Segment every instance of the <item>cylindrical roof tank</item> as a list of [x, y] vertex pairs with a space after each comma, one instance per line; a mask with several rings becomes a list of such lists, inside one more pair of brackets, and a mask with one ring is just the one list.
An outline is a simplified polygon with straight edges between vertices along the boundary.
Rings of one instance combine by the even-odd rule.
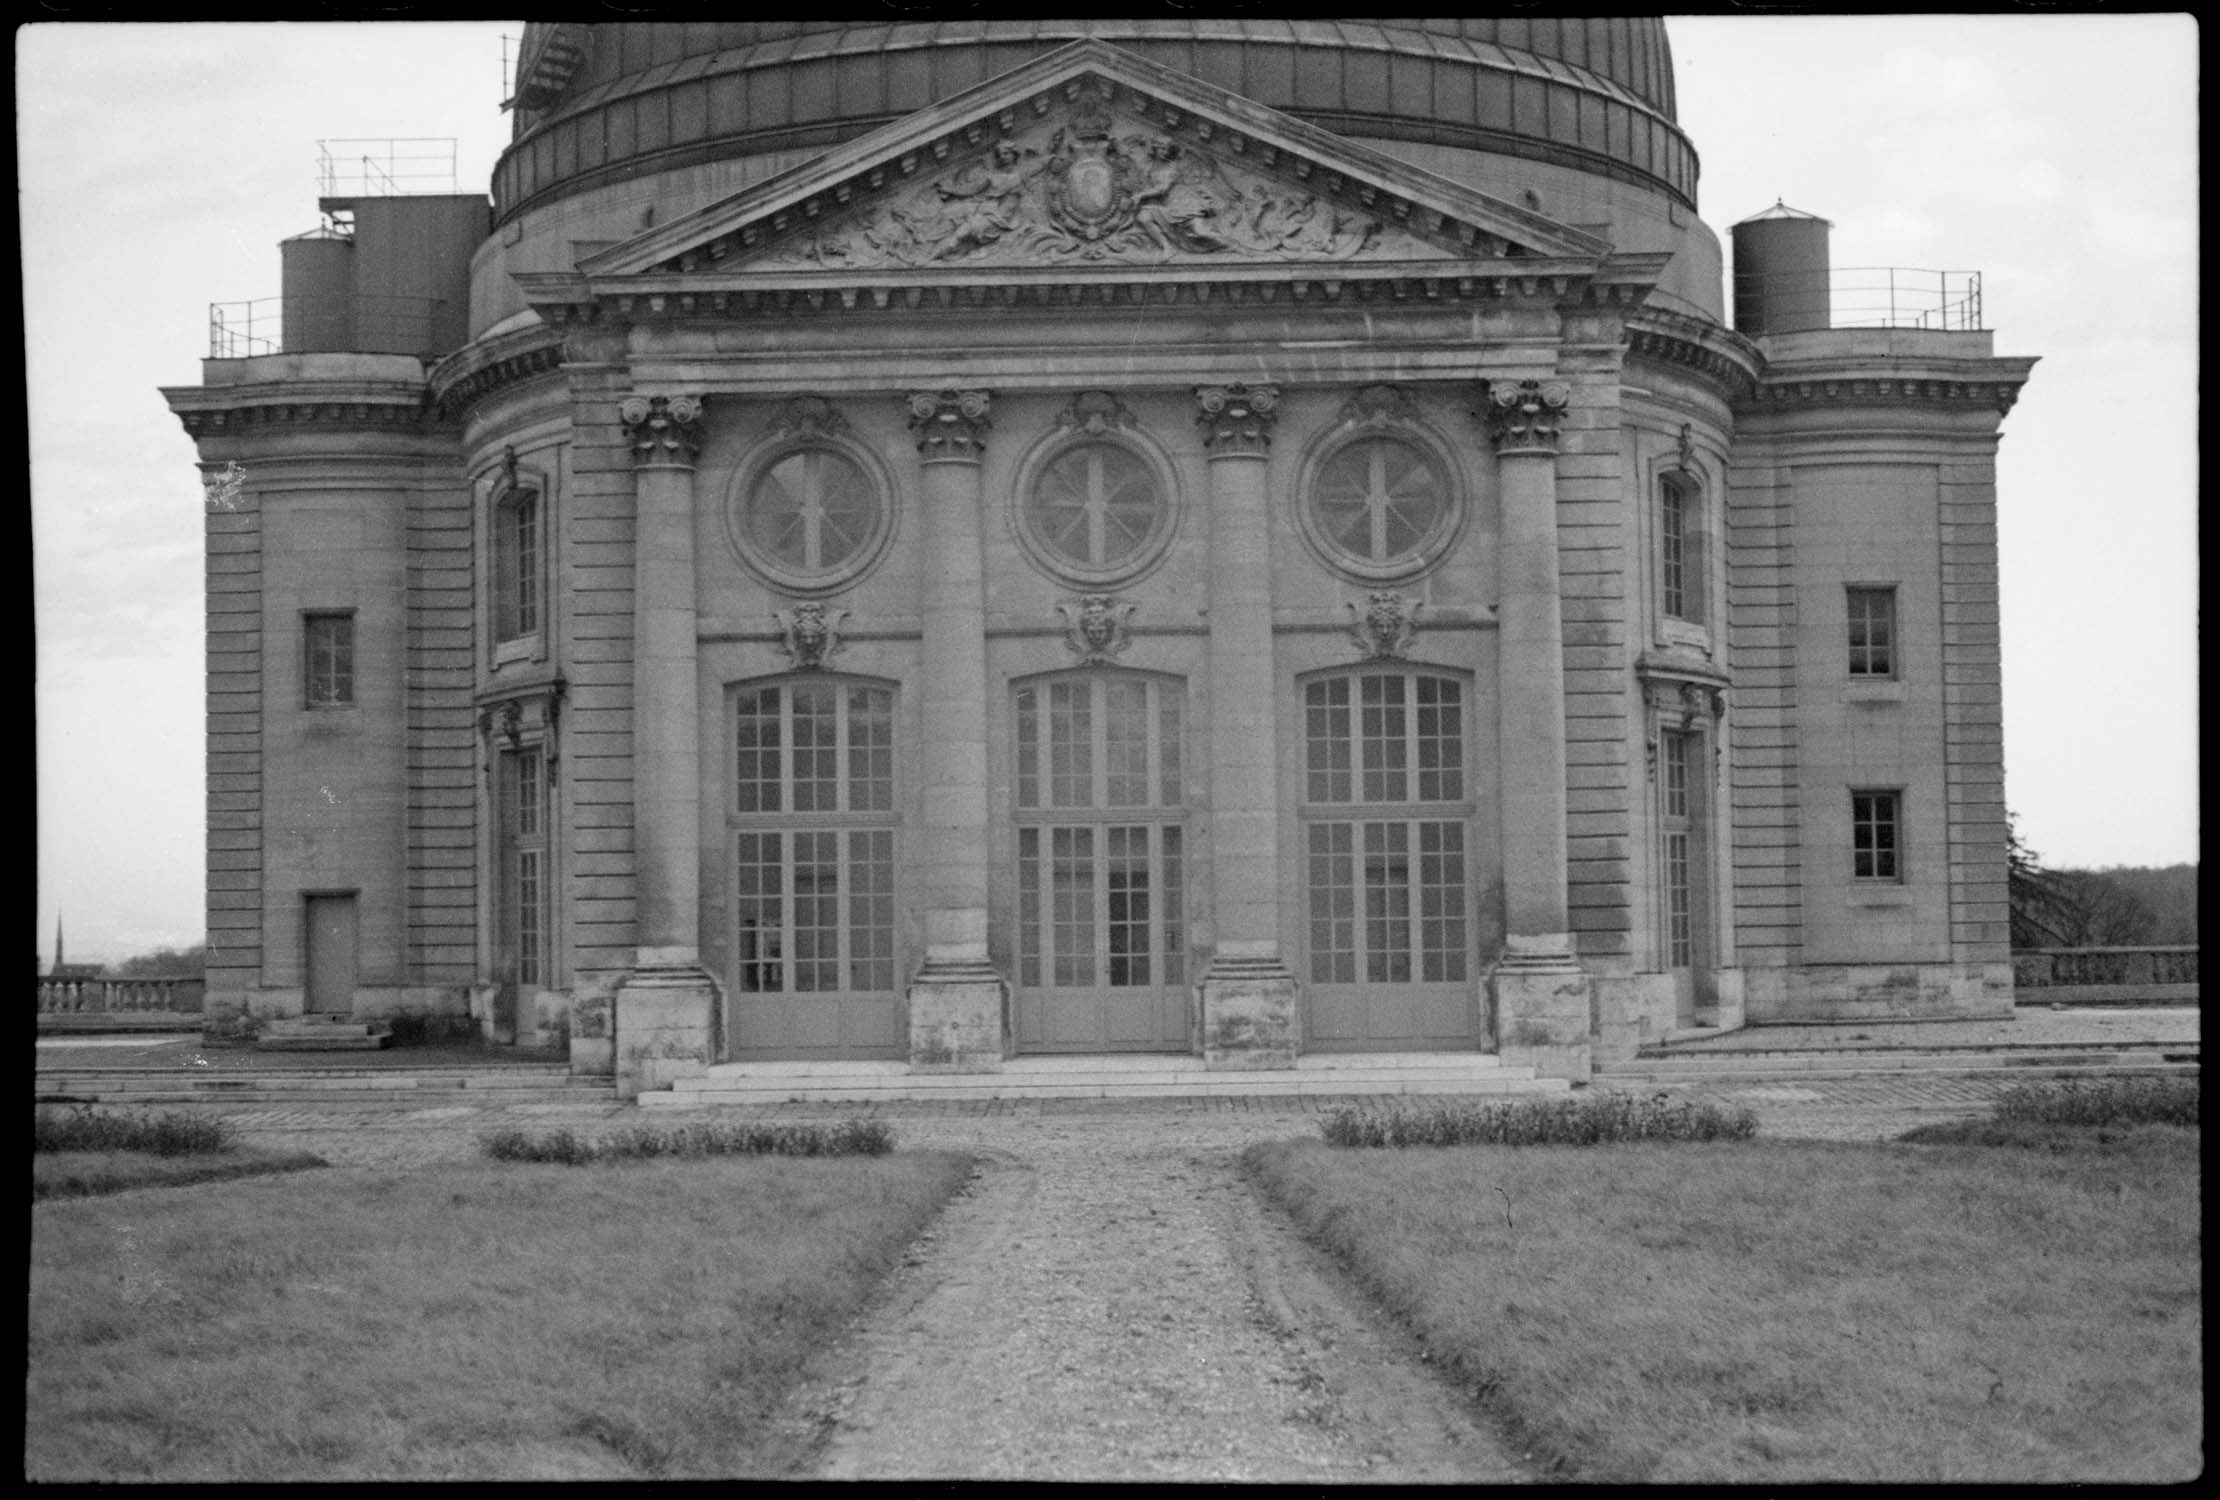
[[282, 280], [281, 350], [287, 353], [320, 352], [348, 352], [353, 350], [353, 269], [351, 240], [329, 229], [319, 229], [281, 242]]
[[1774, 207], [1733, 225], [1730, 231], [1733, 249], [1734, 327], [1747, 337], [1825, 329], [1831, 327], [1830, 221], [1777, 203]]

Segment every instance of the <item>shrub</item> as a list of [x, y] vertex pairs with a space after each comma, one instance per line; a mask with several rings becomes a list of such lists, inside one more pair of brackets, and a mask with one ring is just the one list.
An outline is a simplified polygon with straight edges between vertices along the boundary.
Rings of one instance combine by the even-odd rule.
[[1745, 1107], [1725, 1108], [1701, 1101], [1672, 1102], [1668, 1095], [1591, 1094], [1577, 1098], [1552, 1098], [1388, 1108], [1376, 1111], [1344, 1108], [1325, 1118], [1320, 1128], [1327, 1143], [1343, 1147], [1393, 1147], [1480, 1144], [1511, 1145], [1591, 1145], [1635, 1141], [1707, 1141], [1751, 1139], [1756, 1133], [1756, 1115]]
[[2162, 1075], [2145, 1077], [2123, 1076], [2019, 1084], [2005, 1091], [1993, 1104], [1993, 1117], [1999, 1121], [2071, 1125], [2105, 1125], [2167, 1124], [2195, 1127], [2199, 1124], [2199, 1078]]
[[893, 1129], [880, 1121], [850, 1120], [828, 1125], [784, 1123], [696, 1122], [666, 1127], [637, 1127], [593, 1139], [564, 1128], [538, 1135], [512, 1128], [491, 1133], [480, 1140], [484, 1154], [497, 1161], [548, 1162], [574, 1165], [597, 1161], [761, 1155], [804, 1156], [884, 1155], [895, 1145]]
[[394, 1046], [411, 1046], [474, 1041], [479, 1039], [478, 1023], [470, 1016], [411, 1013], [391, 1016], [386, 1022]]
[[235, 1129], [226, 1119], [171, 1113], [148, 1115], [98, 1112], [86, 1104], [66, 1110], [40, 1109], [35, 1111], [34, 1152], [85, 1151], [137, 1152], [161, 1156], [208, 1154], [231, 1150], [235, 1144]]

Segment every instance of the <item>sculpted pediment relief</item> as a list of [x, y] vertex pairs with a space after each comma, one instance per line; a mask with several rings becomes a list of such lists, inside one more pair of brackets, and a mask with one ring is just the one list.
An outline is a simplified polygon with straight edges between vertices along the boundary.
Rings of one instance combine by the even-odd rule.
[[591, 278], [952, 271], [978, 267], [1215, 267], [1260, 264], [1588, 262], [1611, 251], [1608, 243], [1097, 41], [1085, 40], [833, 150], [809, 164], [580, 262], [579, 271]]
[[[1224, 260], [1344, 261], [1368, 254], [1391, 259], [1439, 259], [1445, 251], [1296, 183], [1282, 183], [1227, 160], [1217, 152], [1105, 107], [1098, 92], [1086, 91], [1063, 122], [998, 141], [987, 152], [875, 206], [802, 229], [766, 253], [761, 264], [838, 268], [888, 266], [1210, 262]], [[1500, 243], [1480, 249], [1502, 254]]]

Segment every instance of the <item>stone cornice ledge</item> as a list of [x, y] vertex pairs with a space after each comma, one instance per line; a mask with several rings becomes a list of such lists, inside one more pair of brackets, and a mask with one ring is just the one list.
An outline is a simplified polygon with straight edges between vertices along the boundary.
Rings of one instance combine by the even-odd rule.
[[1681, 366], [1711, 381], [1731, 400], [1746, 399], [1757, 383], [1765, 361], [1755, 343], [1722, 325], [1666, 309], [1645, 306], [1628, 319], [1629, 355]]
[[542, 324], [534, 324], [464, 347], [439, 362], [429, 373], [428, 382], [432, 404], [442, 417], [460, 417], [477, 402], [501, 388], [559, 370], [564, 355], [561, 332]]
[[430, 414], [423, 381], [345, 376], [319, 379], [313, 373], [297, 377], [227, 384], [161, 388], [161, 393], [191, 436], [254, 426], [289, 426], [413, 428], [429, 425]]

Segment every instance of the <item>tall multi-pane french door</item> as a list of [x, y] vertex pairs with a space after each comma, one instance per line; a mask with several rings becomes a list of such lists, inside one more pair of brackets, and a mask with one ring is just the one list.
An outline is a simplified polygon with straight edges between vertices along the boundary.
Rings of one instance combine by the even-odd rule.
[[547, 786], [544, 749], [535, 745], [502, 751], [496, 765], [495, 807], [496, 839], [493, 1029], [496, 1042], [515, 1043], [529, 997], [545, 984], [548, 880]]
[[896, 1057], [902, 1046], [895, 946], [895, 799], [892, 690], [836, 678], [803, 678], [746, 687], [733, 696], [732, 763], [728, 808], [730, 919], [728, 1050], [735, 1058]]
[[1017, 1014], [1020, 1046], [1029, 1051], [1186, 1051], [1190, 1043], [1186, 982], [1182, 685], [1172, 680], [1087, 672], [1019, 686], [1015, 695], [1015, 814], [1017, 910]]
[[1706, 842], [1703, 837], [1703, 784], [1699, 775], [1701, 739], [1694, 733], [1681, 730], [1659, 731], [1659, 805], [1662, 941], [1667, 970], [1674, 985], [1676, 1017], [1682, 1025], [1693, 1024], [1708, 966], [1708, 893], [1704, 878]]
[[1476, 981], [1468, 830], [1472, 819], [1466, 689], [1459, 678], [1398, 670], [1354, 673], [1309, 681], [1304, 688], [1305, 782], [1302, 818], [1309, 993], [1308, 1044], [1322, 1051], [1441, 1050], [1476, 1046], [1483, 1036]]

